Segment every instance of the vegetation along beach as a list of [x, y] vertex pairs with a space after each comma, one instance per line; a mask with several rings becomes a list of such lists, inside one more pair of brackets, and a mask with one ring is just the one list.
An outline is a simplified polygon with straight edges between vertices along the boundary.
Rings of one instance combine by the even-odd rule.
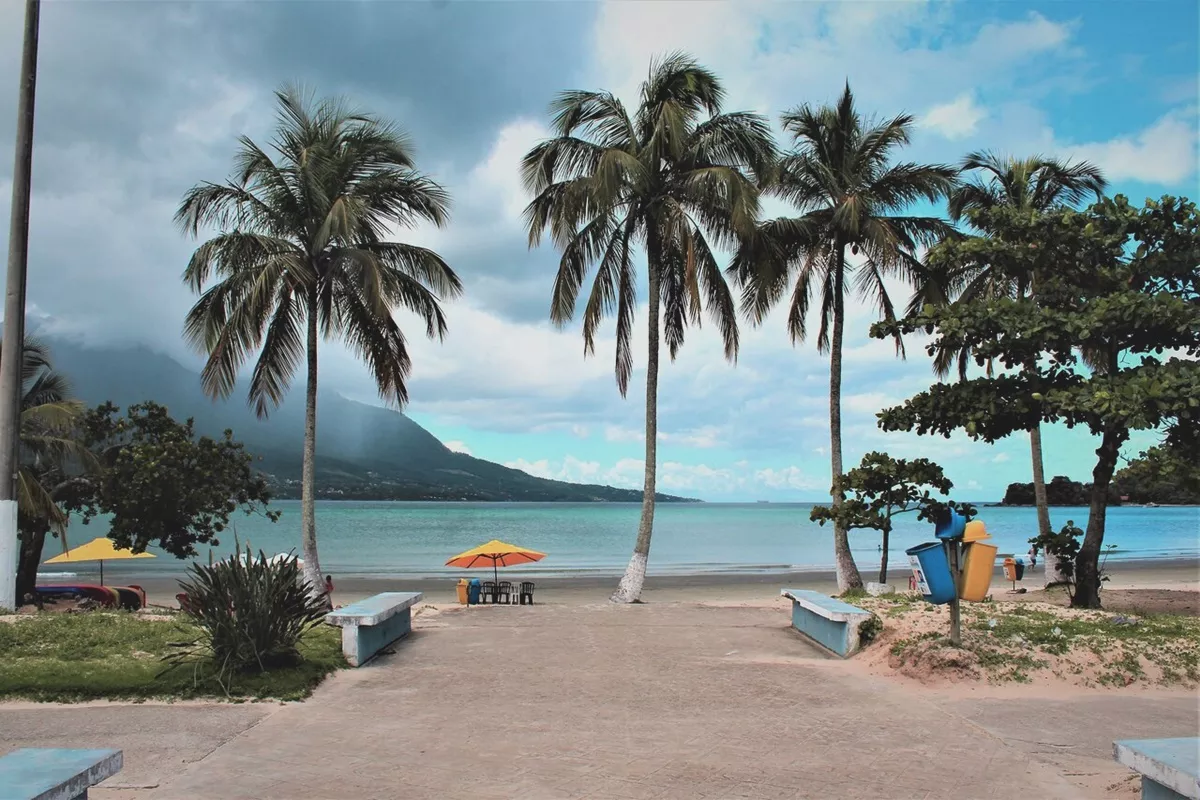
[[16, 0], [0, 7], [0, 147], [7, 258], [0, 350], [0, 799], [181, 800], [831, 798], [1200, 800], [1200, 217], [1196, 202], [1200, 7], [1192, 0], [1100, 4], [673, 0], [196, 3]]

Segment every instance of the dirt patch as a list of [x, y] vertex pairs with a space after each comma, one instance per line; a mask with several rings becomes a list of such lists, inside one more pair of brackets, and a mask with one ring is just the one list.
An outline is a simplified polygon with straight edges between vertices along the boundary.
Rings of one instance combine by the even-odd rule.
[[[1193, 615], [1082, 610], [1029, 598], [962, 605], [962, 647], [949, 644], [949, 607], [932, 606], [913, 594], [886, 597], [855, 599], [855, 604], [875, 612], [883, 622], [883, 632], [856, 659], [870, 672], [914, 680], [925, 685], [1022, 683], [1049, 686], [1117, 689], [1153, 686], [1192, 688], [1200, 686], [1200, 618]], [[1170, 608], [1188, 607], [1189, 597], [1158, 597], [1159, 602]], [[1146, 600], [1131, 590], [1128, 597], [1108, 598], [1112, 606]], [[1160, 595], [1172, 592], [1155, 590]]]
[[[1200, 590], [1156, 589], [1106, 589], [1101, 592], [1101, 601], [1105, 611], [1142, 615], [1168, 614], [1200, 617]], [[1003, 600], [1020, 603], [1045, 603], [1065, 608], [1069, 606], [1069, 598], [1064, 589], [1042, 590], [1020, 595], [1005, 595]]]

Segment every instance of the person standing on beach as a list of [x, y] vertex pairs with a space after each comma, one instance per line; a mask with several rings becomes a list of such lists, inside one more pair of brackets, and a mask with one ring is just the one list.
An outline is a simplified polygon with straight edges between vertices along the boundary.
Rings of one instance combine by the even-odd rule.
[[325, 579], [324, 590], [325, 598], [327, 606], [331, 609], [333, 608], [332, 594], [334, 590], [334, 583], [331, 575], [326, 575]]

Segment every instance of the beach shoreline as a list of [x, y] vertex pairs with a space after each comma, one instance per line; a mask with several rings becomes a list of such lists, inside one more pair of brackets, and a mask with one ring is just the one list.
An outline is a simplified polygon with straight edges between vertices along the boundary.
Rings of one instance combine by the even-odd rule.
[[[781, 588], [803, 588], [835, 594], [837, 590], [834, 570], [822, 568], [769, 573], [708, 573], [648, 575], [643, 596], [645, 602], [723, 601], [731, 602], [778, 597]], [[477, 569], [443, 577], [345, 576], [334, 575], [334, 603], [344, 605], [377, 593], [389, 591], [420, 591], [428, 603], [456, 603], [456, 586], [460, 578], [492, 579], [492, 570]], [[1200, 558], [1164, 558], [1126, 561], [1109, 560], [1106, 569], [1111, 578], [1104, 588], [1200, 590]], [[536, 584], [535, 601], [573, 604], [605, 601], [615, 588], [620, 574], [563, 577], [530, 575], [519, 568], [500, 569], [499, 578], [514, 583], [531, 580]], [[111, 574], [106, 581], [109, 585], [137, 584], [146, 590], [149, 604], [175, 607], [181, 575], [147, 574]], [[1033, 570], [1027, 570], [1020, 585], [1032, 590], [1041, 588], [1044, 580], [1044, 561]], [[889, 582], [899, 590], [907, 590], [909, 569], [889, 568]], [[39, 586], [92, 581], [86, 572], [73, 579], [39, 581]], [[877, 567], [859, 564], [864, 582], [878, 578]], [[998, 568], [991, 583], [996, 590], [1010, 587]]]

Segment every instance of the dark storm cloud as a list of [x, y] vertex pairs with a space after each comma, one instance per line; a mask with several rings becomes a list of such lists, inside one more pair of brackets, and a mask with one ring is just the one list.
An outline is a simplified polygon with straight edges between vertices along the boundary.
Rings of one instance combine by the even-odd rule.
[[[31, 302], [73, 331], [105, 338], [143, 340], [177, 354], [183, 349], [174, 335], [193, 299], [178, 278], [193, 246], [176, 232], [170, 218], [183, 192], [195, 183], [227, 176], [238, 133], [267, 140], [273, 115], [271, 91], [285, 82], [299, 82], [323, 96], [342, 94], [362, 108], [396, 121], [413, 136], [421, 168], [465, 194], [465, 177], [488, 150], [502, 125], [518, 117], [542, 119], [552, 94], [574, 83], [595, 7], [585, 3], [261, 2], [257, 3], [49, 2], [42, 5], [29, 295]], [[482, 239], [460, 234], [488, 226], [492, 207], [478, 208], [456, 192], [456, 211], [444, 252], [464, 278], [474, 301], [505, 316], [529, 319], [545, 315], [545, 292], [523, 284], [504, 286], [506, 277], [537, 274], [549, 253], [531, 254], [510, 229]], [[0, 5], [0, 153], [11, 152], [14, 130], [22, 3]], [[11, 157], [0, 158], [0, 182], [10, 177]], [[0, 214], [7, 220], [8, 196], [0, 197]]]

